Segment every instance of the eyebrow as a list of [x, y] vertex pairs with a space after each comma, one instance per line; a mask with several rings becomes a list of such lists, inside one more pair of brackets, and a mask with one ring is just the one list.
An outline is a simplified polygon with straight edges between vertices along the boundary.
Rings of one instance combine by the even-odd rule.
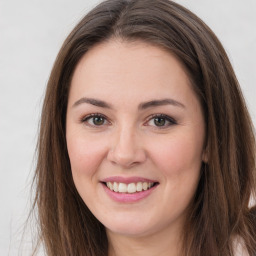
[[80, 99], [74, 103], [72, 107], [75, 107], [81, 104], [85, 103], [93, 105], [99, 107], [103, 108], [107, 108], [111, 109], [112, 107], [112, 106], [104, 101], [96, 99], [83, 97], [83, 98]]
[[185, 108], [185, 105], [180, 102], [176, 101], [177, 100], [166, 98], [168, 99], [154, 100], [139, 104], [139, 109], [142, 110], [152, 107], [168, 105], [171, 105], [183, 108]]
[[[146, 102], [140, 103], [138, 107], [139, 110], [144, 110], [148, 108], [167, 105], [172, 105], [178, 107], [185, 108], [185, 105], [180, 102], [176, 101], [177, 100], [166, 98], [168, 99], [154, 100]], [[74, 103], [72, 107], [75, 107], [84, 103], [90, 104], [99, 107], [104, 108], [113, 109], [113, 106], [110, 104], [104, 101], [92, 98], [88, 98], [84, 97]]]

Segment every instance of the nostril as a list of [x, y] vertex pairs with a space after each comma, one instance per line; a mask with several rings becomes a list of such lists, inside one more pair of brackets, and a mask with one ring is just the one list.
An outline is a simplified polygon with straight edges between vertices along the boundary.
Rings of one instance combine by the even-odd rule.
[[120, 146], [113, 149], [109, 150], [107, 157], [108, 160], [114, 164], [116, 164], [126, 168], [129, 168], [144, 162], [146, 159], [146, 155], [143, 149], [130, 148], [126, 148], [122, 147], [122, 149]]

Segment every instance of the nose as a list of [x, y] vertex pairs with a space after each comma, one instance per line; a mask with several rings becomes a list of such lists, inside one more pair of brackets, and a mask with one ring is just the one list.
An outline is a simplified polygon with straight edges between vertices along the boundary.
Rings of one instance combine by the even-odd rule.
[[123, 168], [129, 169], [135, 165], [143, 163], [146, 159], [146, 152], [144, 148], [144, 146], [139, 135], [133, 130], [135, 129], [129, 128], [127, 127], [122, 129], [117, 133], [112, 137], [114, 137], [109, 150], [107, 158], [110, 161], [114, 164], [118, 165]]

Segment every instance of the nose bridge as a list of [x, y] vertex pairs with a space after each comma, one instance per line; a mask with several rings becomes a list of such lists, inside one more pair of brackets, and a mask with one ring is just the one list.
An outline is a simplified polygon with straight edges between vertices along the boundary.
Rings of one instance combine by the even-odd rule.
[[128, 123], [124, 123], [123, 125], [120, 125], [115, 133], [113, 144], [111, 150], [110, 148], [109, 156], [109, 160], [121, 166], [125, 167], [129, 167], [135, 164], [136, 164], [140, 163], [144, 161], [146, 156], [136, 126]]
[[120, 127], [118, 136], [117, 137], [116, 146], [119, 151], [120, 155], [122, 153], [127, 156], [133, 153], [136, 148], [137, 144], [137, 141], [135, 128], [130, 125], [127, 125], [123, 127]]

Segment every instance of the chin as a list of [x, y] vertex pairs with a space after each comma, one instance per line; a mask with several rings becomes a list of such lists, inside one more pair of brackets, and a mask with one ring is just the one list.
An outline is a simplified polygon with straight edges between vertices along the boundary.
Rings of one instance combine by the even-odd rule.
[[124, 236], [135, 237], [141, 237], [147, 235], [151, 234], [150, 233], [148, 229], [148, 226], [147, 228], [143, 227], [134, 227], [134, 225], [130, 225], [132, 224], [123, 226], [125, 225], [116, 226], [108, 228], [106, 226], [107, 233], [109, 232]]
[[[138, 218], [137, 219], [131, 218], [125, 218], [125, 217], [121, 219], [115, 218], [111, 219], [105, 226], [108, 233], [109, 232], [125, 236], [138, 237], [140, 237], [152, 234], [157, 230], [157, 227], [153, 223], [146, 219], [145, 218], [145, 214], [142, 215], [144, 215], [144, 219]], [[114, 219], [115, 221], [112, 220]]]

